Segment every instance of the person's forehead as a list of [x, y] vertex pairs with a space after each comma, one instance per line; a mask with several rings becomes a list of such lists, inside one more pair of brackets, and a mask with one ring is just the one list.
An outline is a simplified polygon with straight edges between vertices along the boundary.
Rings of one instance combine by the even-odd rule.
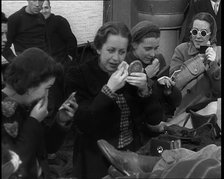
[[43, 4], [43, 6], [50, 6], [49, 2], [48, 1], [44, 1]]
[[127, 38], [120, 35], [115, 35], [112, 34], [108, 35], [106, 42], [104, 44], [108, 46], [111, 46], [109, 45], [114, 46], [118, 46], [123, 45], [123, 42], [126, 42], [124, 43], [128, 42], [128, 39]]
[[158, 46], [159, 44], [160, 38], [150, 37], [146, 37], [148, 38], [144, 38], [141, 43], [143, 46], [156, 46], [154, 45]]
[[194, 19], [193, 26], [193, 27], [201, 29], [209, 29], [210, 28], [210, 24], [206, 21], [197, 19], [195, 21]]

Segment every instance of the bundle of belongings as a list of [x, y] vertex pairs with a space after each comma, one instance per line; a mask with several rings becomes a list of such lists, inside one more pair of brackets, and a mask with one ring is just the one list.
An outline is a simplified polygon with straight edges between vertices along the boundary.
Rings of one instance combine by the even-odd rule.
[[162, 153], [161, 157], [154, 157], [143, 155], [138, 154], [133, 152], [120, 151], [116, 149], [111, 145], [104, 140], [99, 140], [98, 144], [100, 148], [103, 153], [111, 163], [112, 165], [108, 170], [108, 176], [105, 176], [104, 179], [109, 179], [140, 178], [148, 179], [163, 178], [221, 178], [221, 147], [214, 144], [208, 145], [197, 152], [188, 149], [182, 148], [174, 149], [170, 150], [166, 150]]
[[[164, 128], [164, 132], [157, 137], [152, 138], [147, 144], [142, 147], [136, 152], [124, 151], [120, 151], [114, 148], [114, 147], [104, 140], [99, 140], [98, 145], [105, 157], [109, 160], [112, 165], [108, 170], [108, 175], [103, 178], [106, 179], [139, 178], [216, 178], [221, 178], [221, 126], [217, 124], [218, 119], [216, 113], [210, 112], [208, 114], [207, 106], [215, 101], [204, 101], [204, 102], [191, 106], [186, 109], [187, 116], [183, 124], [184, 125], [173, 124]], [[189, 127], [188, 123], [191, 123], [191, 128], [187, 128]]]

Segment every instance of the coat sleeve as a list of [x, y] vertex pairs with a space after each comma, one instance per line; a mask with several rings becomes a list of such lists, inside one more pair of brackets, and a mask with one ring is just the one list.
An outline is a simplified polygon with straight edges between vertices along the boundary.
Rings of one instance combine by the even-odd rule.
[[58, 17], [59, 24], [58, 25], [58, 31], [62, 39], [66, 42], [67, 46], [67, 54], [71, 56], [74, 59], [78, 58], [77, 57], [77, 40], [75, 36], [72, 31], [69, 23], [65, 18], [61, 17], [60, 18]]
[[217, 62], [213, 61], [215, 62], [211, 62], [207, 71], [207, 74], [209, 78], [212, 89], [212, 94], [213, 92], [214, 97], [220, 98], [221, 96], [221, 64], [220, 66]]
[[[87, 100], [84, 100], [79, 103], [79, 107], [75, 115], [74, 120], [81, 130], [87, 134], [96, 134], [101, 127], [102, 126], [111, 126], [113, 123], [110, 116], [112, 115], [115, 116], [112, 112], [114, 107], [115, 107], [114, 103], [115, 103], [112, 99], [100, 91], [95, 98], [91, 101]], [[118, 118], [114, 119], [115, 120]]]
[[181, 50], [182, 48], [179, 46], [177, 46], [174, 51], [174, 53], [171, 60], [170, 67], [170, 77], [174, 71], [180, 69], [181, 65], [182, 66], [184, 62], [184, 58], [183, 54]]
[[58, 112], [54, 118], [54, 122], [55, 121], [51, 126], [47, 125], [49, 126], [44, 125], [44, 139], [47, 153], [53, 153], [57, 152], [63, 143], [68, 132], [70, 127], [63, 127], [61, 126], [56, 122], [58, 117], [59, 117]]
[[65, 76], [66, 92], [68, 96], [72, 91], [77, 91], [76, 95], [76, 99], [79, 106], [78, 109], [75, 114], [74, 119], [74, 125], [76, 125], [84, 132], [88, 134], [95, 134], [100, 127], [104, 125], [108, 126], [114, 121], [110, 121], [111, 115], [113, 115], [114, 117], [113, 111], [116, 105], [115, 106], [115, 101], [108, 96], [101, 92], [101, 89], [103, 85], [99, 89], [95, 91], [90, 89], [87, 83], [88, 83], [84, 77], [83, 72], [80, 68], [76, 67], [71, 67], [67, 72]]

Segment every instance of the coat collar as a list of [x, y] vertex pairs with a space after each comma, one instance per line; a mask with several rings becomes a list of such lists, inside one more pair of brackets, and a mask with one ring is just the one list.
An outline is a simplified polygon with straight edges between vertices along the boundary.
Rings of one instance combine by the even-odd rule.
[[194, 55], [195, 55], [199, 53], [199, 52], [195, 47], [193, 43], [193, 42], [190, 41], [188, 44], [189, 48], [188, 49], [188, 55], [191, 55], [189, 56]]

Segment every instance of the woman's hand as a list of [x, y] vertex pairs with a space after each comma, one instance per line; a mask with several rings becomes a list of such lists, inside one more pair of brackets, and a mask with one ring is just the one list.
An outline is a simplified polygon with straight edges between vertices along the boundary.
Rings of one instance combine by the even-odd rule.
[[160, 64], [158, 59], [154, 59], [151, 65], [148, 65], [145, 69], [146, 73], [149, 78], [151, 78], [155, 76], [159, 70]]
[[43, 98], [35, 105], [30, 114], [30, 116], [36, 119], [40, 122], [48, 115], [48, 109], [47, 111], [48, 103], [48, 91]]
[[130, 74], [131, 75], [127, 77], [126, 81], [130, 84], [134, 86], [138, 87], [139, 91], [139, 96], [143, 97], [145, 96], [149, 96], [151, 93], [148, 87], [147, 82], [147, 77], [145, 73], [141, 72], [134, 72]]
[[214, 49], [212, 47], [208, 47], [206, 50], [205, 55], [207, 60], [211, 61], [215, 61], [216, 57], [216, 53]]
[[113, 73], [108, 81], [107, 85], [113, 93], [114, 92], [115, 92], [121, 88], [125, 85], [126, 81], [125, 81], [128, 75], [128, 71], [123, 67], [119, 69]]
[[127, 82], [132, 85], [137, 87], [141, 90], [145, 90], [147, 87], [147, 77], [145, 73], [141, 72], [133, 72], [135, 73], [131, 73], [126, 79]]
[[63, 126], [70, 121], [71, 121], [71, 120], [74, 116], [75, 112], [77, 111], [78, 105], [76, 101], [75, 96], [76, 92], [73, 92], [61, 106], [59, 109], [58, 114], [59, 116], [57, 121], [58, 123], [59, 124]]
[[20, 167], [19, 166], [22, 162], [20, 159], [19, 155], [13, 151], [11, 150], [8, 151], [10, 152], [12, 159], [11, 157], [11, 162], [14, 168], [13, 172], [18, 171], [16, 170]]
[[167, 87], [168, 88], [175, 85], [175, 83], [176, 82], [172, 81], [172, 79], [166, 76], [164, 76], [160, 78], [156, 81], [161, 85], [163, 85]]

